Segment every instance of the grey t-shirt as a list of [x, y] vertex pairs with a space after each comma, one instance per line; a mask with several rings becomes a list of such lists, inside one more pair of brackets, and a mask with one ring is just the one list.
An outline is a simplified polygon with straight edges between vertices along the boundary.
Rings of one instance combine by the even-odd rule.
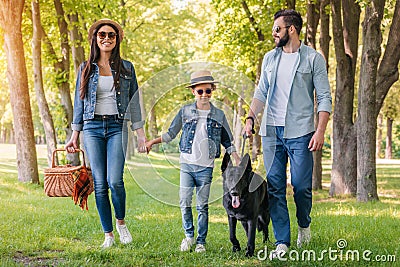
[[113, 76], [99, 76], [98, 84], [97, 88], [96, 97], [95, 114], [102, 115], [109, 115], [118, 114], [117, 104], [116, 99]]

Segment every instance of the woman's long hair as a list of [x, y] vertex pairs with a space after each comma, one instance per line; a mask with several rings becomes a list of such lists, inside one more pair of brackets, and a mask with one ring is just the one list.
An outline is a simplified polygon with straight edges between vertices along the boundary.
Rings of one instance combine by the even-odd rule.
[[79, 90], [80, 90], [80, 97], [83, 101], [87, 93], [88, 89], [88, 84], [91, 73], [94, 71], [94, 67], [93, 63], [98, 61], [100, 57], [100, 50], [97, 44], [97, 32], [102, 26], [107, 25], [113, 28], [117, 34], [116, 39], [116, 44], [112, 52], [110, 57], [109, 62], [111, 69], [115, 70], [114, 81], [114, 88], [117, 89], [119, 88], [119, 79], [121, 72], [125, 74], [128, 70], [123, 69], [122, 60], [120, 54], [120, 43], [119, 32], [117, 28], [111, 24], [105, 23], [101, 24], [94, 30], [91, 41], [91, 45], [89, 58], [86, 62], [81, 75], [81, 82]]

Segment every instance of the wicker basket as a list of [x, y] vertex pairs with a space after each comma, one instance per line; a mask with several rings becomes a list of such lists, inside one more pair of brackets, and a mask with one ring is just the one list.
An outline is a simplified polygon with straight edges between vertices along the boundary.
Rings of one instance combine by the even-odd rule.
[[[82, 152], [83, 158], [83, 164], [80, 166], [70, 166], [72, 165], [56, 166], [55, 163], [55, 156], [58, 151], [67, 151], [64, 149], [57, 149], [53, 151], [52, 160], [52, 167], [44, 169], [44, 190], [47, 196], [52, 197], [70, 197], [73, 195], [74, 185], [74, 179], [72, 173], [76, 171], [80, 171], [82, 168], [86, 168], [85, 158], [84, 155], [84, 151], [79, 149], [75, 151]], [[93, 191], [93, 180], [92, 175], [90, 170], [88, 169], [89, 176], [90, 180], [90, 193], [94, 192]]]

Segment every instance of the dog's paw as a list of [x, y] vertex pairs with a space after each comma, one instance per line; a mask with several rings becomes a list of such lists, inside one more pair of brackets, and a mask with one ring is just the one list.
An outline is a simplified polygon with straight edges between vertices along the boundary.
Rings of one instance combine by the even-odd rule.
[[245, 256], [248, 257], [253, 257], [254, 255], [254, 251], [248, 250], [246, 250]]
[[239, 246], [233, 246], [232, 249], [233, 252], [236, 252], [241, 251], [241, 247]]

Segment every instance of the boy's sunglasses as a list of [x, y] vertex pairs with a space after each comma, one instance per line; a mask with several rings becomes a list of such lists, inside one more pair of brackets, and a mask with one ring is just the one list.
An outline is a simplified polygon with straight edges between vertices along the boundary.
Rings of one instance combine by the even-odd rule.
[[211, 94], [212, 90], [213, 89], [208, 88], [204, 90], [202, 89], [196, 90], [196, 91], [199, 95], [203, 95], [204, 91], [206, 94]]
[[102, 32], [98, 32], [97, 35], [100, 39], [105, 39], [107, 36], [108, 34], [108, 38], [111, 40], [114, 40], [116, 38], [117, 34], [118, 33], [112, 32], [108, 32], [100, 31]]

